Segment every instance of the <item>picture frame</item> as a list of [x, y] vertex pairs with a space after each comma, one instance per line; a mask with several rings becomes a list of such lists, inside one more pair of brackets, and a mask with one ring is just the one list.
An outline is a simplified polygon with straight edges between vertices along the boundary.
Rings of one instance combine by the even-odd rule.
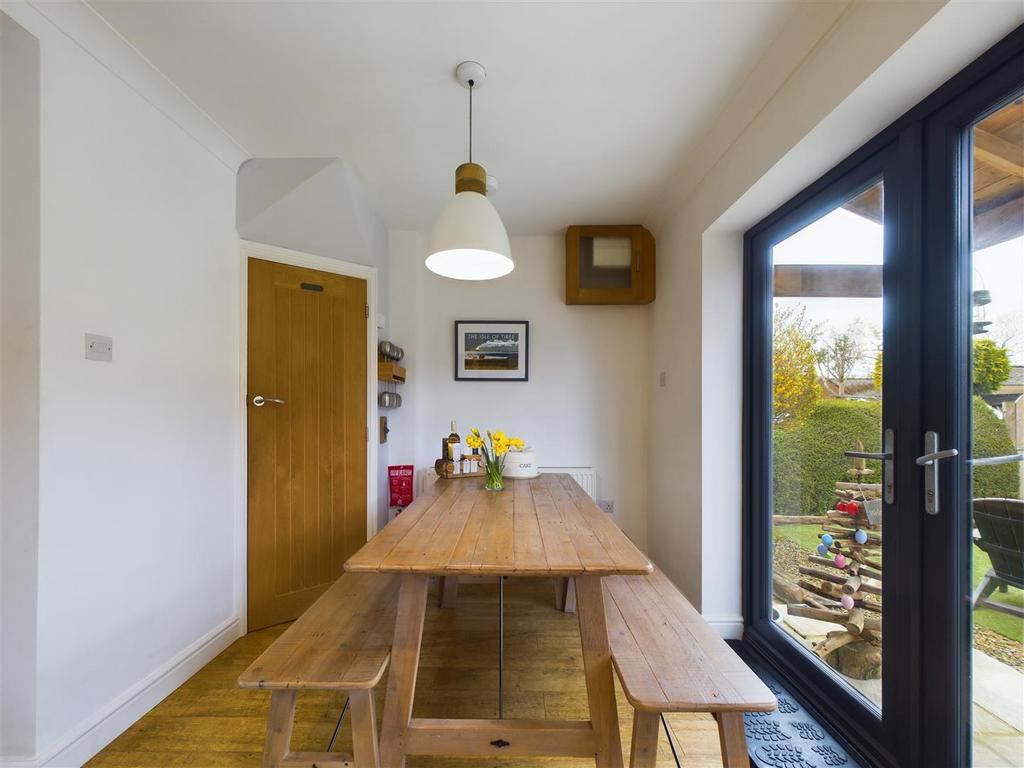
[[527, 382], [529, 374], [529, 321], [458, 320], [454, 324], [454, 376], [456, 381], [508, 381]]

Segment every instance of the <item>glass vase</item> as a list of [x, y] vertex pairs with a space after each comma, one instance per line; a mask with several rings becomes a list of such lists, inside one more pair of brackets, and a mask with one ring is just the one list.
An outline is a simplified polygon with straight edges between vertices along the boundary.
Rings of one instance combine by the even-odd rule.
[[489, 466], [486, 469], [486, 474], [484, 487], [486, 491], [493, 492], [498, 492], [503, 490], [504, 486], [501, 470], [497, 467]]

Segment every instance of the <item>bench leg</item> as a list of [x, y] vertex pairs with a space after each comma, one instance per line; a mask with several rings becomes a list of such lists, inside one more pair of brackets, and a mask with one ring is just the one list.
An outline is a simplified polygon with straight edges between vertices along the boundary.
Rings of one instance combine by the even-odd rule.
[[630, 768], [655, 768], [656, 764], [660, 724], [660, 714], [656, 712], [634, 710], [634, 714], [630, 758]]
[[406, 737], [412, 713], [428, 589], [428, 576], [406, 575], [402, 577], [398, 601], [395, 629], [383, 716], [380, 748], [381, 762], [384, 768], [404, 768], [406, 760]]
[[263, 760], [263, 768], [277, 768], [283, 764], [289, 750], [293, 726], [297, 695], [295, 691], [276, 690], [272, 692], [268, 715]]
[[750, 764], [745, 733], [743, 712], [719, 712], [717, 717], [723, 768], [749, 768]]
[[603, 587], [599, 576], [575, 577], [579, 611], [578, 616], [591, 722], [594, 730], [597, 752], [595, 756], [597, 768], [623, 768], [622, 752], [617, 713], [617, 707], [604, 606]]
[[448, 577], [441, 576], [438, 580], [438, 607], [443, 608], [454, 608], [457, 598], [459, 584], [457, 575]]
[[576, 613], [577, 607], [577, 594], [575, 578], [568, 578], [566, 588], [564, 604], [564, 611], [567, 613]]
[[356, 768], [380, 768], [380, 761], [376, 718], [373, 694], [373, 689], [351, 690], [349, 694], [351, 710], [353, 741], [353, 756]]

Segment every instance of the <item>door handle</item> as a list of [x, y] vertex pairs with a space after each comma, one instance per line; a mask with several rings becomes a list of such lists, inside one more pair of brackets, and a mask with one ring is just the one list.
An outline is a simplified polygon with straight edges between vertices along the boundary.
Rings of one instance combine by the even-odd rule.
[[1002, 456], [968, 459], [967, 463], [972, 466], [989, 466], [1024, 461], [1024, 454], [1011, 454]]
[[879, 460], [883, 461], [883, 474], [882, 481], [885, 503], [890, 504], [895, 503], [894, 492], [894, 430], [886, 429], [883, 435], [883, 452], [844, 451], [843, 455], [848, 458]]
[[285, 400], [271, 397], [265, 397], [261, 395], [257, 395], [252, 398], [252, 404], [257, 407], [261, 407], [268, 403], [272, 403], [281, 405], [285, 404]]
[[925, 453], [916, 459], [917, 464], [924, 467], [925, 510], [928, 514], [935, 515], [940, 513], [939, 490], [939, 462], [943, 459], [956, 457], [959, 453], [955, 448], [939, 450], [939, 436], [937, 432], [929, 431], [925, 433], [924, 444]]

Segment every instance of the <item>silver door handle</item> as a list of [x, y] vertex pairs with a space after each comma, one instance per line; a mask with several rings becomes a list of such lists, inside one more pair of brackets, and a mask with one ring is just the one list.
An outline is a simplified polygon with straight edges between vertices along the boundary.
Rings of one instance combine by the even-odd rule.
[[892, 454], [888, 452], [870, 452], [844, 451], [844, 456], [848, 458], [859, 458], [875, 460], [892, 460]]
[[883, 435], [883, 452], [844, 451], [843, 455], [848, 458], [857, 458], [883, 461], [883, 473], [882, 482], [884, 494], [884, 501], [888, 504], [895, 504], [894, 481], [894, 430], [886, 429]]
[[925, 433], [924, 444], [925, 453], [916, 459], [916, 463], [925, 468], [924, 480], [925, 500], [925, 510], [928, 514], [935, 515], [939, 514], [940, 509], [939, 496], [939, 460], [956, 457], [959, 452], [955, 448], [939, 450], [939, 436], [937, 432], [929, 431]]
[[920, 466], [927, 466], [938, 460], [955, 457], [959, 454], [958, 449], [947, 449], [928, 453], [919, 457], [915, 461]]
[[282, 405], [286, 402], [282, 399], [270, 397], [265, 397], [261, 395], [257, 395], [252, 398], [252, 404], [257, 407], [261, 407], [268, 403], [273, 403]]
[[974, 466], [990, 466], [1024, 461], [1024, 454], [1012, 454], [1002, 456], [970, 459], [966, 460], [968, 464]]

